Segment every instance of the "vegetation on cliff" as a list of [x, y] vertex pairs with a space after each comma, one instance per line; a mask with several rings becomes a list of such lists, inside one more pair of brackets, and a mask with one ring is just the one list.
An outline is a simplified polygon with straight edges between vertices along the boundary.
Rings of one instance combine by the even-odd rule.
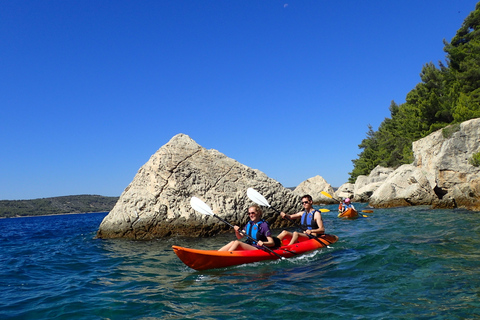
[[480, 117], [480, 1], [476, 6], [475, 10], [470, 13], [450, 43], [444, 42], [444, 50], [446, 54], [446, 65], [440, 62], [438, 68], [432, 63], [425, 64], [420, 74], [421, 82], [407, 94], [405, 103], [398, 105], [392, 100], [390, 107], [391, 117], [384, 120], [375, 132], [370, 124], [366, 136], [359, 146], [361, 152], [358, 159], [352, 160], [354, 167], [350, 175], [349, 182], [354, 183], [358, 175], [367, 175], [378, 165], [394, 168], [413, 161], [412, 142], [424, 137], [439, 129], [471, 119]]
[[67, 196], [26, 200], [4, 200], [0, 201], [0, 217], [3, 218], [25, 216], [33, 216], [72, 213], [103, 212], [111, 211], [118, 199], [118, 197], [107, 197], [96, 195], [77, 195], [73, 196]]

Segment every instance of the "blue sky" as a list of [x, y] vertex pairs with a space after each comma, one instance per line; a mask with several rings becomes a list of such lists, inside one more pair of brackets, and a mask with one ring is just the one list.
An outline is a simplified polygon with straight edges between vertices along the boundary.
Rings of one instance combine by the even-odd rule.
[[89, 1], [40, 1], [8, 0], [0, 2], [0, 154], [0, 200], [30, 199], [65, 195], [92, 194], [118, 197], [149, 157], [178, 133], [185, 133], [206, 149], [215, 149], [247, 166], [258, 169], [287, 187], [293, 187], [312, 176], [321, 175], [335, 188], [345, 183], [360, 151], [358, 147], [371, 124], [375, 130], [389, 113], [390, 102], [404, 103], [406, 95], [420, 81], [419, 74], [424, 63], [445, 61], [443, 39], [450, 41], [469, 13], [474, 10], [476, 1], [456, 0], [353, 1], [301, 0], [288, 1], [256, 0]]

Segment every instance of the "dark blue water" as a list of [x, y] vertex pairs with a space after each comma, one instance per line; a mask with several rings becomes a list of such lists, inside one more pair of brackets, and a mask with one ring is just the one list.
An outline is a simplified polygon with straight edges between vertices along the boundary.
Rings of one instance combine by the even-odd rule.
[[173, 244], [197, 248], [217, 248], [234, 237], [231, 233], [208, 239], [175, 238], [144, 242], [93, 239], [105, 213], [6, 219], [0, 219], [0, 319], [297, 319], [480, 319], [480, 214], [461, 210], [430, 210], [424, 207], [375, 210], [365, 218], [352, 221], [344, 221], [337, 218], [332, 205], [332, 212], [323, 214], [328, 233], [337, 234], [341, 239], [330, 247], [302, 257], [200, 272], [188, 268], [176, 257], [171, 249]]

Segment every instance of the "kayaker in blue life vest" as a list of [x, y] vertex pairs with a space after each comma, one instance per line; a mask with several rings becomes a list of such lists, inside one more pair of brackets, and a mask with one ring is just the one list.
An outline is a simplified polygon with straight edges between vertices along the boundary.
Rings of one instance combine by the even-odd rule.
[[[238, 240], [232, 241], [218, 250], [219, 251], [249, 250], [257, 250], [263, 246], [266, 246], [272, 248], [277, 246], [280, 244], [278, 239], [276, 243], [272, 235], [268, 223], [261, 218], [263, 213], [261, 209], [258, 205], [253, 205], [248, 208], [248, 213], [250, 220], [242, 231], [238, 226], [234, 226], [235, 233]], [[249, 238], [245, 243], [240, 241], [246, 234], [257, 241], [253, 241]]]
[[279, 234], [278, 239], [282, 240], [282, 239], [288, 235], [292, 236], [291, 237], [290, 245], [296, 242], [299, 236], [304, 237], [309, 237], [310, 235], [317, 236], [321, 235], [325, 233], [321, 212], [313, 208], [313, 201], [311, 195], [304, 195], [301, 199], [304, 209], [304, 210], [297, 213], [291, 215], [281, 212], [282, 218], [295, 219], [301, 218], [301, 225], [304, 230], [302, 234], [296, 231], [292, 233], [288, 231], [284, 230]]

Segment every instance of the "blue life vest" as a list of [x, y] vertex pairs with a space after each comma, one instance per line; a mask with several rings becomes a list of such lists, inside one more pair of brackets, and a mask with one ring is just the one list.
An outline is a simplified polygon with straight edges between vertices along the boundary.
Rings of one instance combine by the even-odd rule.
[[261, 224], [265, 222], [264, 220], [261, 220], [256, 223], [252, 222], [254, 221], [249, 221], [246, 226], [245, 230], [247, 235], [256, 240], [257, 241], [252, 241], [249, 237], [246, 242], [246, 243], [251, 244], [256, 244], [258, 240], [264, 241], [268, 241], [268, 240], [265, 235], [259, 232], [258, 233]]
[[309, 230], [316, 229], [319, 227], [314, 219], [314, 216], [317, 211], [318, 210], [312, 210], [314, 211], [307, 213], [306, 210], [303, 214], [301, 218], [301, 225], [305, 228]]

